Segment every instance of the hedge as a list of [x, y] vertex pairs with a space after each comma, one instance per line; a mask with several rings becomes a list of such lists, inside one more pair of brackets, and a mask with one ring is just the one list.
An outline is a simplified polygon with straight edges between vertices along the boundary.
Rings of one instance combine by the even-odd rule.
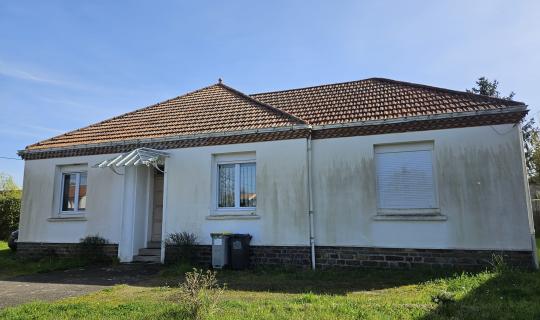
[[20, 211], [21, 203], [21, 196], [23, 192], [16, 190], [14, 191], [0, 191], [0, 240], [7, 240], [7, 239], [12, 231], [17, 230], [19, 222]]

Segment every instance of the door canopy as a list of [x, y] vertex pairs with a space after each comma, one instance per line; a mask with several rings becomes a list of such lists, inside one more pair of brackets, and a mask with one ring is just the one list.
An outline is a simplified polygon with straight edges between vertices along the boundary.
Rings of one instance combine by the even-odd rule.
[[149, 167], [152, 166], [157, 168], [159, 165], [163, 165], [166, 157], [168, 157], [168, 153], [158, 150], [147, 148], [138, 148], [132, 151], [122, 154], [110, 159], [103, 161], [95, 166], [99, 168], [105, 168], [136, 166], [145, 165]]

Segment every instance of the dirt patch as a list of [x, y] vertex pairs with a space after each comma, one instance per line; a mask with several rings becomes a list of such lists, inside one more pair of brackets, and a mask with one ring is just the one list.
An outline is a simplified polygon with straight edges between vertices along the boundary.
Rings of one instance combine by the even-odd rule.
[[64, 298], [83, 295], [91, 292], [100, 290], [118, 284], [124, 284], [146, 286], [156, 286], [160, 284], [154, 276], [160, 271], [160, 265], [140, 264], [127, 264], [113, 267], [87, 267], [47, 273], [22, 276], [0, 281], [0, 308], [16, 305], [37, 300], [52, 301]]

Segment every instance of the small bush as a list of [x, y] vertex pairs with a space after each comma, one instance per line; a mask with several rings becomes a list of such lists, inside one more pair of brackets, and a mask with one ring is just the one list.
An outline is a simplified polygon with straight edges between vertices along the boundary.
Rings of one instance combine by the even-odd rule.
[[195, 234], [186, 232], [182, 232], [178, 232], [169, 234], [167, 239], [166, 242], [167, 245], [180, 246], [191, 246], [196, 245], [198, 244], [197, 240], [197, 236]]
[[446, 304], [450, 303], [455, 302], [455, 296], [453, 293], [445, 291], [442, 291], [431, 297], [432, 302], [439, 304]]
[[493, 254], [492, 257], [490, 264], [492, 268], [492, 271], [496, 273], [502, 273], [506, 272], [510, 270], [510, 266], [504, 261], [504, 257], [501, 255]]
[[21, 202], [21, 197], [22, 193], [20, 190], [6, 191], [0, 191], [0, 240], [7, 240], [10, 234], [18, 228], [20, 214]]
[[195, 257], [195, 247], [198, 243], [196, 234], [185, 232], [170, 233], [165, 241], [166, 245], [171, 246], [177, 248], [177, 262], [184, 264], [190, 264], [194, 263]]
[[179, 285], [180, 289], [179, 302], [185, 306], [191, 319], [202, 319], [211, 315], [214, 311], [222, 295], [225, 288], [219, 285], [216, 277], [217, 272], [209, 270], [205, 271], [194, 268], [192, 272], [187, 272], [185, 275], [185, 281]]
[[104, 246], [110, 242], [97, 234], [95, 235], [90, 235], [80, 239], [79, 246], [81, 258], [91, 261], [98, 262], [110, 262], [111, 258], [107, 256], [104, 250]]

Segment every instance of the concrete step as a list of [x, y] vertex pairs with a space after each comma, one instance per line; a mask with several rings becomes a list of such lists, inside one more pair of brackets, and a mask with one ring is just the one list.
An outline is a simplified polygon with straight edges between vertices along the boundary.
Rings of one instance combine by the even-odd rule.
[[154, 242], [148, 242], [147, 244], [147, 248], [153, 249], [160, 248], [161, 248], [161, 243], [158, 241]]
[[137, 262], [154, 263], [160, 263], [161, 261], [160, 256], [148, 255], [138, 255], [133, 257], [133, 262]]
[[160, 256], [161, 254], [161, 249], [159, 248], [143, 248], [139, 249], [139, 255], [144, 256]]

